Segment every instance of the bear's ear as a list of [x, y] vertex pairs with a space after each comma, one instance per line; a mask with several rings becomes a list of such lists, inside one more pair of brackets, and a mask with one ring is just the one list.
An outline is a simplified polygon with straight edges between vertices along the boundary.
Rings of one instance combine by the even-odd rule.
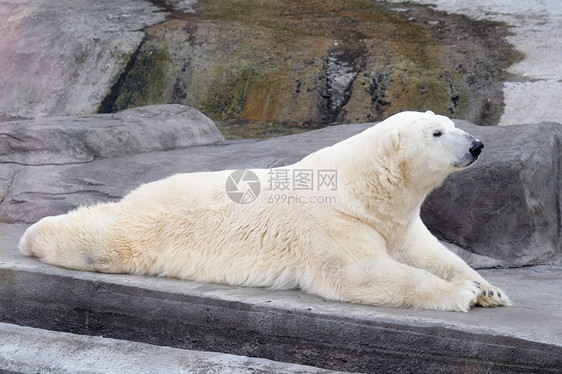
[[398, 129], [397, 128], [393, 128], [385, 134], [384, 141], [383, 139], [385, 149], [389, 153], [393, 152], [398, 149], [400, 142], [400, 133]]

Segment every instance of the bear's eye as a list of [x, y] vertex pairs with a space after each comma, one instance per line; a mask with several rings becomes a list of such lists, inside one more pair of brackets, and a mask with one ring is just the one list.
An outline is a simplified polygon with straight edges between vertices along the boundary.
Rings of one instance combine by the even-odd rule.
[[438, 130], [434, 132], [433, 135], [435, 137], [440, 137], [442, 134], [442, 132]]

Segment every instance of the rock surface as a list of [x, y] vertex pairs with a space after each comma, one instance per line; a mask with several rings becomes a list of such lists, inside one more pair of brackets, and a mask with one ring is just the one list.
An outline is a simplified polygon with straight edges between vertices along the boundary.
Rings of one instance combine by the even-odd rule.
[[504, 70], [519, 57], [506, 42], [507, 28], [500, 25], [437, 12], [428, 7], [411, 4], [398, 5], [362, 0], [343, 5], [339, 1], [309, 2], [244, 0], [240, 1], [208, 0], [204, 2], [156, 0], [151, 2], [127, 0], [107, 1], [4, 0], [0, 7], [0, 117], [46, 117], [111, 112], [148, 104], [177, 103], [193, 106], [218, 121], [227, 137], [259, 137], [296, 132], [329, 124], [377, 121], [404, 109], [428, 109], [481, 124], [495, 124], [502, 111], [502, 83], [505, 79]]
[[158, 12], [159, 8], [146, 1], [124, 0], [100, 0], [95, 2], [87, 0], [5, 0], [0, 3], [0, 93], [0, 116], [17, 117], [39, 117], [96, 113], [101, 102], [108, 94], [144, 37], [143, 27], [164, 21], [165, 13]]
[[[561, 227], [561, 149], [562, 126], [550, 123], [512, 127], [481, 127], [459, 120], [459, 126], [479, 137], [487, 145], [479, 161], [468, 170], [453, 175], [429, 197], [422, 211], [422, 217], [430, 229], [439, 237], [460, 247], [455, 249], [473, 265], [480, 267], [503, 266], [518, 266], [558, 261], [562, 258]], [[57, 164], [42, 158], [41, 165], [26, 165], [12, 162], [0, 164], [0, 223], [30, 223], [48, 215], [60, 214], [81, 205], [107, 201], [116, 201], [142, 183], [158, 180], [176, 173], [229, 169], [264, 168], [291, 164], [314, 151], [349, 137], [367, 128], [373, 124], [357, 124], [330, 127], [301, 134], [262, 140], [237, 140], [170, 150], [131, 154], [133, 148], [127, 137], [104, 137], [108, 144], [96, 143], [96, 151], [83, 161], [71, 157], [74, 153], [85, 154], [81, 151], [51, 152], [55, 161], [60, 161], [62, 157], [72, 159], [70, 164]], [[110, 116], [104, 115], [90, 116], [88, 120], [98, 124], [95, 134], [100, 133], [99, 123], [107, 122], [109, 127], [120, 124], [123, 134], [134, 134], [146, 120], [145, 113], [151, 113], [150, 122], [174, 124], [185, 120], [185, 111], [176, 106], [159, 106], [129, 111]], [[61, 146], [78, 145], [79, 150], [87, 148], [82, 138], [69, 138], [73, 135], [88, 136], [88, 130], [63, 132], [69, 137]], [[13, 139], [8, 130], [19, 131], [17, 126], [0, 122], [0, 131], [5, 138]], [[172, 125], [166, 139], [181, 138], [172, 131], [192, 132]], [[139, 148], [143, 152], [153, 149], [169, 149], [157, 143]], [[115, 154], [121, 149], [119, 156], [96, 158], [102, 155]], [[23, 154], [13, 154], [12, 158], [27, 159]], [[216, 134], [207, 141], [216, 142], [219, 138]], [[158, 109], [164, 118], [159, 120]]]
[[250, 374], [258, 373], [263, 374], [333, 374], [344, 373], [314, 367], [214, 352], [205, 352], [174, 348], [94, 336], [87, 336], [0, 323], [0, 334], [2, 338], [0, 345], [0, 367], [10, 372], [27, 373], [45, 373], [45, 367], [49, 368], [49, 373], [66, 374], [124, 374], [155, 373], [180, 374], [225, 373]]
[[200, 112], [190, 107], [179, 105], [156, 105], [131, 109], [113, 114], [102, 114], [98, 115], [57, 117], [32, 120], [11, 121], [0, 124], [0, 163], [10, 164], [35, 165], [69, 164], [90, 162], [97, 158], [115, 157], [130, 154], [167, 150], [202, 144], [207, 144], [223, 141], [224, 137], [212, 121]]
[[[515, 2], [511, 0], [474, 0], [469, 2], [462, 0], [414, 0], [415, 3], [430, 4], [438, 9], [453, 13], [460, 13], [474, 19], [484, 19], [508, 24], [511, 32], [507, 39], [517, 50], [523, 52], [525, 58], [508, 68], [509, 77], [504, 84], [504, 112], [499, 121], [499, 125], [509, 125], [555, 121], [560, 122], [562, 115], [562, 109], [559, 104], [562, 87], [562, 2], [557, 0], [527, 1]], [[390, 0], [401, 3], [403, 0]]]
[[494, 124], [503, 111], [501, 93], [504, 71], [517, 57], [505, 40], [507, 29], [497, 24], [473, 21], [461, 16], [435, 12], [431, 8], [410, 4], [399, 5], [363, 0], [344, 3], [334, 0], [319, 1], [261, 0], [207, 0], [194, 4], [195, 14], [172, 13], [167, 21], [146, 29], [147, 36], [120, 82], [103, 106], [103, 111], [110, 112], [152, 103], [179, 103], [195, 107], [216, 121], [226, 137], [259, 137], [319, 127], [329, 124], [379, 121], [401, 110], [430, 110], [481, 124]]

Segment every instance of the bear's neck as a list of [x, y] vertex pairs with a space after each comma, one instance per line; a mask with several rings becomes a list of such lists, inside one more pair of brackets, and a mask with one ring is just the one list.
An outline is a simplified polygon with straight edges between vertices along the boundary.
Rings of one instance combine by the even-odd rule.
[[[413, 181], [405, 164], [399, 160], [388, 159], [379, 161], [365, 162], [362, 166], [358, 166], [355, 173], [342, 173], [342, 189], [341, 194], [347, 210], [359, 218], [378, 226], [386, 224], [395, 225], [407, 225], [419, 216], [421, 206], [426, 197], [435, 186]], [[358, 169], [363, 172], [357, 173]]]
[[411, 165], [418, 164], [401, 158], [396, 154], [376, 154], [372, 151], [378, 147], [368, 141], [370, 137], [355, 136], [332, 146], [313, 153], [295, 165], [295, 167], [332, 170], [336, 170], [338, 182], [337, 191], [339, 208], [351, 215], [374, 224], [397, 221], [396, 223], [408, 222], [418, 216], [422, 203], [431, 190], [439, 185], [428, 181], [441, 180], [441, 176], [434, 178], [424, 174], [425, 171], [410, 170]]

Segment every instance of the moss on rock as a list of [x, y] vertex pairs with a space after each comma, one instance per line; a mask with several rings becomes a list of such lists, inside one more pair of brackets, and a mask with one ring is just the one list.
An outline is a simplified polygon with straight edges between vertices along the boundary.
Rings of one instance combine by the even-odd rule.
[[[425, 6], [354, 0], [343, 3], [335, 0], [315, 1], [267, 0], [207, 0], [196, 3], [194, 14], [172, 14], [169, 20], [146, 30], [148, 36], [140, 48], [134, 65], [126, 75], [115, 96], [114, 110], [156, 103], [179, 103], [192, 106], [211, 116], [228, 136], [266, 136], [333, 124], [381, 120], [401, 110], [428, 110], [484, 124], [492, 124], [499, 119], [502, 109], [501, 83], [504, 78], [504, 69], [518, 57], [504, 39], [506, 31], [503, 26], [437, 12]], [[251, 129], [245, 134], [243, 128]]]

